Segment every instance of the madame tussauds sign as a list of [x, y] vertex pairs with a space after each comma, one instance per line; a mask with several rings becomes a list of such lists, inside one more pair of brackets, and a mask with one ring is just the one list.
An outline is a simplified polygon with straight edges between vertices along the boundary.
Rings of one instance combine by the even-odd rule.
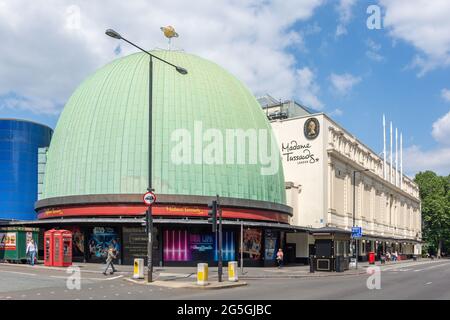
[[304, 144], [300, 144], [295, 140], [290, 141], [292, 142], [286, 143], [282, 143], [281, 150], [282, 155], [287, 162], [297, 162], [297, 164], [312, 164], [318, 162], [319, 158], [316, 157], [312, 151], [312, 147], [310, 143]]

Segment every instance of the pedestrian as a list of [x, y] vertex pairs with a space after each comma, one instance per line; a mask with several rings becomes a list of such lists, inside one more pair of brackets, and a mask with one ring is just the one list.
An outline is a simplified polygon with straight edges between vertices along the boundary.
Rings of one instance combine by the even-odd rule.
[[386, 261], [388, 261], [388, 263], [391, 259], [391, 253], [388, 251], [387, 250], [386, 257]]
[[105, 275], [107, 274], [107, 270], [111, 265], [112, 271], [110, 272], [111, 276], [115, 272], [117, 271], [114, 266], [113, 261], [116, 257], [116, 256], [113, 245], [110, 245], [108, 251], [107, 250], [106, 263], [106, 267], [103, 273]]
[[283, 264], [284, 254], [282, 249], [280, 247], [279, 250], [278, 249], [276, 260], [277, 260], [278, 268], [281, 268]]
[[34, 266], [36, 257], [36, 250], [37, 252], [36, 246], [33, 239], [29, 239], [31, 240], [29, 241], [26, 249], [26, 255], [29, 256], [30, 261], [30, 265], [33, 266]]
[[396, 261], [394, 262], [398, 261], [398, 252], [396, 251], [394, 251], [393, 256], [393, 261]]

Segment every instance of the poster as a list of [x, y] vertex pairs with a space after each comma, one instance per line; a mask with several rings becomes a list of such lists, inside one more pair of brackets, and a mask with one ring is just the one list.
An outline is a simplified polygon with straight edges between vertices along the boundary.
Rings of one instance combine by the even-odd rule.
[[[222, 260], [225, 261], [234, 261], [235, 259], [235, 245], [234, 232], [226, 231], [223, 232], [222, 247]], [[214, 261], [218, 261], [219, 254], [218, 249], [218, 244], [215, 245], [215, 250]]]
[[[133, 264], [134, 259], [138, 258], [147, 259], [147, 251], [148, 237], [145, 231], [145, 227], [123, 227], [122, 231], [123, 239], [123, 260], [124, 264]], [[154, 229], [154, 233], [157, 231]]]
[[94, 261], [105, 261], [109, 245], [113, 245], [119, 253], [120, 249], [118, 236], [114, 228], [108, 227], [96, 227], [92, 229], [89, 241], [89, 260]]
[[74, 257], [83, 257], [84, 255], [84, 234], [81, 229], [77, 226], [72, 226], [74, 227], [69, 227], [66, 229], [71, 231], [73, 235], [72, 248], [72, 253]]
[[8, 232], [4, 233], [0, 233], [0, 250], [16, 250], [16, 233], [14, 232]]
[[270, 230], [265, 230], [265, 260], [273, 260], [273, 262], [276, 258], [278, 243], [278, 237], [277, 232]]
[[260, 260], [261, 258], [261, 244], [262, 230], [258, 229], [249, 228], [244, 230], [243, 249], [244, 258], [254, 260]]
[[[211, 232], [190, 232], [186, 230], [178, 229], [164, 230], [164, 245], [163, 249], [164, 261], [174, 261], [178, 262], [197, 261], [218, 261], [218, 244], [215, 238], [215, 234]], [[235, 245], [234, 232], [223, 231], [222, 252], [223, 261], [231, 261], [235, 259]]]

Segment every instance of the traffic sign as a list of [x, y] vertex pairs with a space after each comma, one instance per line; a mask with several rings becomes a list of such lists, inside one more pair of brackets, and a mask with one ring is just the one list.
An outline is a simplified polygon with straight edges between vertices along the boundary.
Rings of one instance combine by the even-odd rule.
[[156, 199], [156, 195], [152, 192], [146, 192], [143, 197], [143, 200], [146, 205], [150, 206], [155, 203]]
[[362, 227], [352, 227], [352, 238], [357, 239], [357, 238], [361, 238], [362, 236]]

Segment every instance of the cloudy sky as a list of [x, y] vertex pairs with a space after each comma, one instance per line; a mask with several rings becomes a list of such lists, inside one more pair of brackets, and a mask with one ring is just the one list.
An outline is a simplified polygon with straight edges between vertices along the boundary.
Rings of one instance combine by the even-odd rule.
[[[337, 121], [377, 152], [382, 152], [382, 113], [403, 132], [405, 143], [405, 166], [407, 173], [411, 175], [420, 170], [431, 169], [443, 174], [450, 174], [450, 0], [258, 0], [164, 0], [103, 1], [97, 0], [0, 0], [0, 117], [14, 117], [34, 120], [54, 127], [65, 102], [80, 82], [101, 66], [118, 57], [132, 53], [133, 49], [105, 36], [104, 30], [112, 27], [145, 48], [166, 48], [167, 44], [158, 27], [165, 25], [174, 25], [181, 36], [173, 42], [173, 47], [208, 58], [222, 65], [239, 78], [257, 95], [268, 93], [278, 99], [295, 99], [310, 107], [329, 113]], [[381, 28], [368, 28], [367, 20], [373, 27], [378, 7], [381, 14]]]

